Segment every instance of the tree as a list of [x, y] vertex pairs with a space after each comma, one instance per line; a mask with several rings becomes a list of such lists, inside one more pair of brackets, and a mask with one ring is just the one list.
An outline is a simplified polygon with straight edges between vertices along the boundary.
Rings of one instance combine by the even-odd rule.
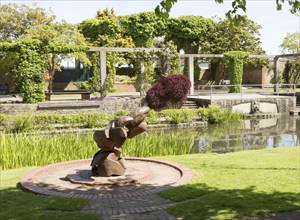
[[265, 52], [261, 46], [260, 34], [261, 26], [253, 21], [244, 16], [244, 20], [237, 25], [233, 27], [229, 28], [230, 21], [227, 19], [216, 19], [216, 22], [206, 34], [207, 36], [206, 41], [202, 45], [199, 52], [201, 53], [216, 54], [222, 54], [231, 51], [238, 50], [245, 51], [249, 52], [253, 54], [264, 54]]
[[[232, 9], [227, 12], [226, 14], [226, 18], [231, 21], [232, 21], [236, 24], [245, 19], [241, 16], [239, 13], [238, 15], [238, 10], [243, 10], [241, 11], [246, 12], [247, 6], [247, 0], [233, 0], [232, 5]], [[155, 9], [155, 13], [159, 16], [164, 18], [168, 17], [172, 7], [177, 1], [178, 0], [164, 0], [160, 2], [160, 4]], [[286, 2], [290, 5], [290, 11], [293, 15], [300, 11], [300, 2], [296, 0], [276, 0], [276, 6], [277, 10], [281, 10], [282, 9], [282, 5], [285, 1]], [[213, 0], [217, 3], [222, 3], [225, 1], [223, 0]]]
[[36, 27], [40, 25], [47, 25], [53, 22], [55, 18], [51, 11], [46, 11], [45, 9], [36, 7], [32, 8], [24, 4], [20, 5], [10, 3], [8, 4], [0, 5], [0, 42], [13, 42], [17, 39], [23, 38], [27, 29]]
[[300, 55], [299, 57], [300, 49], [300, 32], [295, 32], [297, 33], [287, 33], [287, 35], [283, 40], [282, 44], [280, 46], [282, 49], [283, 54], [297, 54], [299, 55], [295, 56], [295, 60], [290, 60], [286, 62], [283, 74], [284, 83], [291, 84], [295, 84], [300, 85]]
[[[238, 24], [234, 26], [230, 27], [230, 21], [227, 19], [215, 19], [216, 23], [212, 27], [208, 33], [206, 33], [207, 38], [200, 49], [199, 53], [208, 54], [223, 54], [229, 51], [243, 51], [248, 52], [252, 54], [264, 54], [265, 52], [261, 46], [260, 34], [261, 26], [249, 19], [245, 16], [243, 20]], [[213, 80], [224, 80], [227, 69], [226, 67], [228, 62], [226, 60], [218, 58], [212, 58], [211, 61], [211, 68], [212, 76]], [[255, 60], [251, 59], [252, 60], [246, 60], [243, 62], [250, 62], [254, 64], [264, 64], [265, 61], [256, 59]], [[221, 78], [216, 77], [221, 75]]]
[[[187, 16], [181, 16], [177, 18], [171, 18], [167, 26], [167, 32], [166, 39], [174, 42], [177, 47], [178, 51], [183, 50], [187, 54], [198, 54], [199, 50], [207, 41], [207, 35], [213, 28], [215, 24], [214, 24], [213, 20], [209, 18], [205, 18], [201, 16], [196, 16], [191, 15]], [[194, 63], [195, 69], [194, 80], [198, 80], [199, 76], [199, 69], [197, 61], [195, 59]], [[187, 67], [188, 60], [186, 58], [185, 63], [185, 67]], [[187, 68], [185, 68], [185, 72], [187, 75]]]
[[287, 35], [283, 40], [282, 44], [280, 45], [283, 54], [293, 54], [300, 53], [300, 33], [298, 32], [294, 32], [296, 33], [287, 33]]
[[[102, 11], [98, 9], [97, 14], [94, 19], [89, 19], [85, 20], [78, 25], [79, 30], [84, 36], [87, 40], [91, 46], [98, 47], [135, 47], [131, 37], [123, 33], [118, 18], [115, 14], [113, 9], [106, 9]], [[115, 81], [116, 69], [116, 64], [118, 59], [122, 59], [123, 56], [118, 56], [118, 54], [109, 52], [107, 54], [106, 61], [107, 75], [103, 85], [100, 84], [100, 64], [99, 55], [95, 53], [89, 55], [92, 64], [91, 71], [92, 75], [89, 81], [90, 89], [93, 91], [100, 91], [101, 96], [105, 97], [111, 90]]]
[[[162, 36], [165, 30], [165, 23], [152, 12], [143, 12], [127, 16], [119, 16], [121, 24], [124, 31], [127, 35], [131, 36], [136, 47], [145, 47], [149, 48], [154, 47], [154, 38], [158, 36]], [[153, 61], [151, 61], [150, 54], [146, 51], [134, 54], [134, 58], [132, 62], [135, 70], [136, 79], [136, 83], [139, 91], [143, 92], [145, 88], [147, 83], [154, 81], [154, 74]]]

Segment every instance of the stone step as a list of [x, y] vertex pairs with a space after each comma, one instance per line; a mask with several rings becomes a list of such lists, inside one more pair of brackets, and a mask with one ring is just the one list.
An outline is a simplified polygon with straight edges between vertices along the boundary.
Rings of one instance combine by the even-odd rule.
[[182, 108], [189, 109], [195, 109], [199, 108], [199, 107], [196, 101], [187, 100], [183, 105]]

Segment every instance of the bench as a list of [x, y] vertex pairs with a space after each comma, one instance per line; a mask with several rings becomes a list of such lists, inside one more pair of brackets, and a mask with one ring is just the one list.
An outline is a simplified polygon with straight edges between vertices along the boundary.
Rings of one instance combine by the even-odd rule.
[[63, 91], [54, 91], [50, 93], [49, 92], [45, 92], [45, 97], [46, 101], [51, 101], [51, 95], [58, 95], [75, 94], [81, 94], [81, 99], [84, 100], [89, 100], [90, 98], [90, 96], [91, 92], [83, 90], [68, 90], [70, 91], [65, 90]]

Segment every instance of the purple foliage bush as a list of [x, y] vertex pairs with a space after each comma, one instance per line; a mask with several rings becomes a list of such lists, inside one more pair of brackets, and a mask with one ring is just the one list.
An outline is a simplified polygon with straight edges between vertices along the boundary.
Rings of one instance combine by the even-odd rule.
[[149, 107], [153, 109], [161, 109], [168, 106], [176, 106], [180, 107], [186, 101], [187, 95], [191, 86], [191, 82], [190, 82], [189, 78], [183, 75], [174, 75], [167, 77], [163, 77], [156, 83], [147, 91], [146, 100], [148, 104]]

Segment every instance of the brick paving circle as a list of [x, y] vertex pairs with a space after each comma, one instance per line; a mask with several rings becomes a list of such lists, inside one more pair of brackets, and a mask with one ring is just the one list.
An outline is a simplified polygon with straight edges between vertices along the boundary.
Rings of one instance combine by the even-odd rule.
[[[174, 204], [174, 202], [159, 197], [156, 193], [188, 182], [192, 179], [193, 175], [191, 170], [179, 164], [166, 161], [142, 158], [126, 158], [128, 168], [132, 170], [124, 177], [112, 177], [108, 178], [98, 177], [92, 177], [89, 173], [91, 159], [69, 161], [65, 162], [48, 165], [35, 170], [21, 178], [20, 185], [23, 190], [39, 194], [68, 197], [71, 198], [81, 198], [88, 199], [87, 205], [83, 208], [82, 212], [87, 213], [95, 213], [101, 215], [103, 219], [176, 219], [164, 211], [165, 208]], [[69, 180], [73, 177], [73, 183]]]

